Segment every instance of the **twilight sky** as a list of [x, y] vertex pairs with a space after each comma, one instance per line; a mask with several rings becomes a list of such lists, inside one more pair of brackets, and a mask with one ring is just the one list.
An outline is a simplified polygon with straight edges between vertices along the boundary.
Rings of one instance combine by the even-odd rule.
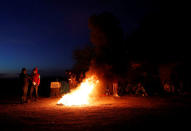
[[152, 0], [107, 0], [71, 0], [67, 1], [63, 0], [2, 0], [0, 3], [0, 77], [5, 76], [10, 76], [20, 72], [22, 67], [26, 67], [30, 71], [33, 67], [37, 66], [44, 75], [49, 75], [57, 73], [60, 74], [67, 68], [71, 68], [74, 62], [72, 56], [72, 51], [77, 48], [80, 48], [89, 43], [88, 18], [95, 13], [100, 13], [104, 11], [112, 12], [120, 21], [124, 32], [131, 34], [139, 25], [140, 20], [149, 13], [158, 9], [159, 5], [156, 1], [153, 4]]

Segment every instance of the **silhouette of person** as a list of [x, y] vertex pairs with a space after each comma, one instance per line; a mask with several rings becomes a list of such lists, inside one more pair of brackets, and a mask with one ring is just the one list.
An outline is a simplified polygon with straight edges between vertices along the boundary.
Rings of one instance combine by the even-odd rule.
[[19, 76], [20, 81], [20, 85], [22, 89], [21, 103], [26, 103], [27, 101], [27, 95], [29, 83], [29, 76], [28, 76], [26, 68], [22, 68], [21, 72]]

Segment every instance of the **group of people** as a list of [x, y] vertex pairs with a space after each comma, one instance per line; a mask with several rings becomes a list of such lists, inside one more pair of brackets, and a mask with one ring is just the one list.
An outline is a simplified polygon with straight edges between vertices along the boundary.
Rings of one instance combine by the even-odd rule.
[[174, 94], [183, 95], [184, 94], [183, 83], [182, 81], [177, 82], [179, 81], [172, 82], [174, 81], [170, 80], [164, 80], [166, 81], [162, 82], [162, 85], [165, 93], [168, 94]]
[[82, 73], [81, 73], [77, 75], [71, 72], [66, 72], [66, 75], [68, 79], [69, 89], [71, 90], [77, 87], [78, 84], [81, 83], [84, 78], [84, 74]]
[[146, 90], [143, 85], [143, 83], [139, 82], [135, 83], [137, 84], [133, 83], [135, 84], [128, 83], [125, 89], [125, 92], [130, 95], [146, 96], [148, 96], [148, 94]]
[[21, 97], [21, 103], [28, 103], [30, 101], [34, 101], [32, 100], [36, 101], [38, 98], [38, 87], [40, 83], [40, 74], [38, 72], [38, 68], [34, 68], [30, 76], [29, 74], [28, 76], [26, 68], [23, 68], [21, 71], [20, 75], [19, 76], [20, 82], [20, 86], [22, 90]]

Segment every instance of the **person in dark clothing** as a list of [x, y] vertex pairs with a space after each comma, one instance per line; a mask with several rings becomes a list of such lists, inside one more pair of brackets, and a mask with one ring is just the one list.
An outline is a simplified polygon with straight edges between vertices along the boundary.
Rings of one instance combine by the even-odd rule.
[[26, 103], [27, 101], [27, 96], [29, 81], [29, 75], [28, 77], [26, 68], [23, 68], [19, 76], [20, 81], [20, 85], [22, 89], [21, 103]]
[[40, 74], [38, 73], [38, 69], [36, 68], [34, 68], [31, 76], [32, 78], [32, 85], [30, 91], [30, 98], [32, 101], [34, 97], [35, 102], [37, 100], [38, 96], [38, 87], [40, 83]]
[[136, 89], [136, 90], [135, 94], [138, 95], [144, 96], [148, 96], [148, 95], [144, 87], [143, 88], [143, 84], [140, 82], [138, 82]]

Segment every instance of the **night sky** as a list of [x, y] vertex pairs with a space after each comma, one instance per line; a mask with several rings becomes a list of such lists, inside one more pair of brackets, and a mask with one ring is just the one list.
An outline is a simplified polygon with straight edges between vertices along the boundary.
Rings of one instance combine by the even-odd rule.
[[74, 63], [72, 56], [73, 49], [80, 48], [90, 43], [89, 40], [88, 19], [91, 15], [100, 13], [104, 11], [108, 11], [114, 14], [119, 19], [125, 34], [130, 34], [139, 27], [140, 20], [146, 15], [158, 9], [159, 5], [155, 0], [155, 3], [149, 0], [135, 0], [131, 1], [125, 0], [87, 0], [70, 0], [66, 2], [65, 0], [16, 0], [5, 0], [0, 2], [0, 77], [13, 76], [20, 72], [21, 68], [26, 67], [30, 72], [33, 67], [37, 66], [43, 75], [47, 75], [58, 74], [62, 74], [64, 70], [72, 67]]

